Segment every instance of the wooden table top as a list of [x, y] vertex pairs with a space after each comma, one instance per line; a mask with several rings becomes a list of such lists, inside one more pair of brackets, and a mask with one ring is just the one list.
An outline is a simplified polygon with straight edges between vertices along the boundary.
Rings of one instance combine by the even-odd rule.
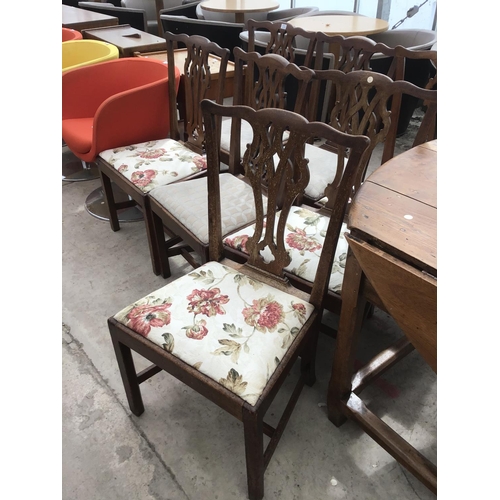
[[279, 2], [271, 0], [205, 0], [200, 4], [203, 9], [208, 11], [228, 13], [234, 13], [236, 23], [245, 23], [245, 14], [263, 12], [268, 12], [279, 8]]
[[201, 4], [202, 8], [207, 10], [216, 12], [239, 13], [245, 13], [266, 12], [278, 9], [279, 7], [280, 3], [272, 0], [204, 0]]
[[118, 18], [113, 16], [108, 15], [74, 7], [62, 4], [62, 27], [74, 29], [79, 31], [86, 29], [104, 27], [118, 25]]
[[437, 277], [437, 139], [416, 147], [391, 159], [380, 167], [365, 181], [354, 198], [348, 219], [348, 226], [354, 234], [360, 232], [364, 240], [369, 242], [419, 269]]
[[164, 38], [136, 29], [127, 24], [109, 27], [85, 30], [83, 33], [84, 38], [99, 40], [107, 42], [117, 46], [122, 57], [128, 57], [133, 56], [134, 52], [145, 52], [166, 49], [166, 42]]
[[328, 35], [361, 36], [383, 32], [388, 30], [389, 26], [387, 21], [380, 19], [361, 16], [349, 15], [319, 15], [317, 16], [311, 16], [299, 17], [292, 19], [288, 22], [295, 27], [299, 27], [307, 31], [314, 32], [322, 32]]

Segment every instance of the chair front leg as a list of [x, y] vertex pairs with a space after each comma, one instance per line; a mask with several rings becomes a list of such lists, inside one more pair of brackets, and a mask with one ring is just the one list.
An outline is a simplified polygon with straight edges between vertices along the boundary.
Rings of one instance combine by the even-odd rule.
[[139, 416], [144, 412], [144, 406], [141, 394], [138, 380], [132, 356], [131, 349], [116, 338], [115, 327], [113, 325], [109, 325], [113, 345], [123, 383], [130, 409], [134, 415]]
[[264, 470], [265, 472], [263, 445], [264, 445], [263, 434], [263, 417], [255, 413], [250, 411], [244, 407], [243, 410], [243, 419], [245, 446], [246, 464], [247, 474], [248, 494], [250, 500], [261, 500], [264, 495]]

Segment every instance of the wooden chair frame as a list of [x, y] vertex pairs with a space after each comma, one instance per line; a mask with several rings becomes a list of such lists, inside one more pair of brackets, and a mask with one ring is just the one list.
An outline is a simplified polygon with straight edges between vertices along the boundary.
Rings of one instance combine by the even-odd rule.
[[[328, 79], [336, 88], [337, 101], [329, 116], [329, 124], [337, 130], [351, 134], [370, 137], [370, 144], [365, 153], [362, 168], [358, 169], [358, 175], [351, 187], [351, 199], [353, 198], [364, 177], [368, 163], [374, 147], [388, 136], [396, 134], [398, 120], [393, 120], [390, 108], [390, 99], [399, 94], [410, 94], [428, 102], [427, 112], [413, 146], [416, 146], [430, 140], [436, 118], [437, 104], [437, 90], [426, 90], [404, 81], [393, 81], [387, 76], [369, 71], [354, 71], [347, 74], [337, 70], [315, 71], [315, 79]], [[328, 202], [321, 206], [316, 203], [308, 203], [305, 196], [298, 199], [311, 210], [329, 217], [332, 209], [336, 206], [337, 193], [342, 165], [345, 160], [345, 152], [330, 144], [325, 144], [324, 148], [337, 152], [338, 164], [332, 166], [333, 179], [324, 192], [328, 198]], [[339, 293], [328, 291], [324, 308], [336, 314], [340, 314], [342, 299]], [[294, 286], [309, 293], [313, 284], [287, 271], [286, 276]], [[243, 263], [249, 256], [238, 250], [227, 247], [226, 252], [232, 258]], [[322, 325], [324, 331], [333, 335], [336, 333], [326, 326]], [[378, 300], [373, 304], [385, 310], [383, 304]], [[349, 203], [346, 207], [345, 219], [349, 208]]]
[[[330, 69], [340, 70], [346, 73], [358, 70], [372, 70], [372, 62], [380, 56], [388, 58], [387, 68], [385, 74], [394, 80], [405, 80], [407, 62], [416, 60], [427, 61], [434, 66], [436, 72], [423, 87], [430, 90], [437, 88], [437, 51], [427, 50], [412, 50], [401, 46], [391, 47], [362, 36], [345, 37], [341, 35], [327, 35], [323, 33], [308, 32], [284, 22], [257, 21], [249, 20], [248, 25], [248, 51], [259, 50], [255, 43], [255, 31], [262, 31], [268, 32], [270, 37], [264, 52], [280, 54], [291, 62], [296, 62], [297, 54], [302, 54], [300, 64], [315, 70]], [[312, 82], [310, 97], [307, 101], [308, 106], [304, 113], [311, 120], [321, 115], [317, 108], [321, 106], [320, 97], [325, 92], [325, 88], [316, 80]], [[387, 139], [382, 158], [382, 164], [394, 155], [396, 135], [391, 134]], [[402, 94], [396, 94], [392, 100], [391, 106], [392, 116], [400, 116], [402, 102]], [[330, 68], [324, 68], [324, 59], [326, 53], [334, 53], [334, 66]], [[307, 48], [297, 49], [298, 36], [308, 41]], [[434, 139], [436, 135], [435, 123], [434, 129], [429, 131], [429, 138]], [[335, 99], [334, 95], [330, 93], [330, 99]], [[420, 138], [415, 142], [420, 143]], [[331, 101], [328, 106], [332, 106]]]
[[[285, 217], [298, 193], [302, 190], [307, 179], [307, 162], [303, 161], [303, 145], [310, 135], [324, 137], [351, 151], [337, 199], [337, 205], [333, 211], [327, 234], [328, 248], [334, 249], [339, 234], [352, 183], [369, 141], [366, 137], [343, 134], [322, 123], [310, 123], [298, 114], [279, 109], [267, 109], [256, 111], [244, 106], [222, 106], [204, 99], [202, 103], [207, 141], [210, 230], [209, 258], [237, 268], [239, 272], [277, 288], [300, 296], [314, 306], [314, 312], [302, 327], [254, 406], [245, 401], [218, 383], [113, 318], [108, 319], [109, 328], [130, 409], [137, 417], [143, 413], [144, 408], [139, 385], [161, 370], [165, 370], [243, 422], [247, 471], [248, 491], [250, 500], [260, 500], [264, 494], [264, 473], [292, 412], [304, 384], [313, 385], [315, 378], [314, 371], [316, 343], [323, 302], [327, 286], [327, 273], [319, 273], [310, 295], [305, 295], [289, 285], [282, 272], [289, 258], [283, 246], [284, 223], [278, 223], [278, 236], [274, 240], [272, 224], [264, 228], [262, 223], [265, 214], [272, 221], [278, 208], [274, 202], [284, 185], [287, 193], [282, 208]], [[255, 136], [244, 156], [245, 171], [254, 189], [259, 225], [259, 230], [252, 239], [250, 256], [247, 264], [239, 265], [224, 258], [221, 231], [219, 174], [220, 154], [217, 120], [221, 117], [245, 119], [251, 123]], [[264, 422], [263, 417], [299, 355], [301, 359], [301, 375], [276, 428]], [[135, 369], [131, 349], [153, 362], [153, 366], [139, 373]], [[270, 201], [264, 214], [261, 202], [262, 177], [265, 173], [273, 178], [268, 184]], [[332, 265], [333, 251], [325, 251], [321, 257], [322, 270]], [[274, 173], [269, 173], [269, 160], [275, 153], [280, 155], [279, 166]], [[260, 253], [263, 246], [270, 246], [274, 259], [270, 262], [265, 262]], [[281, 141], [285, 129], [290, 131], [290, 140], [286, 149]], [[264, 434], [271, 438], [264, 451]]]
[[[206, 38], [196, 35], [177, 35], [167, 32], [165, 36], [167, 46], [169, 77], [170, 123], [170, 138], [182, 142], [191, 149], [202, 154], [204, 140], [202, 118], [195, 104], [203, 99], [211, 84], [210, 66], [208, 62], [209, 55], [214, 55], [220, 58], [219, 82], [224, 82], [229, 55], [229, 51], [212, 42]], [[97, 161], [106, 202], [109, 212], [111, 229], [116, 232], [121, 228], [118, 219], [118, 210], [132, 206], [136, 206], [141, 209], [144, 215], [153, 271], [157, 275], [161, 274], [160, 258], [157, 253], [158, 245], [155, 240], [149, 197], [103, 159], [98, 157]], [[175, 64], [173, 50], [183, 45], [187, 48], [187, 55], [183, 70], [179, 91], [175, 87]], [[121, 203], [115, 202], [112, 186], [112, 181], [132, 199]], [[183, 110], [185, 134], [181, 137], [176, 111], [178, 107]], [[173, 233], [168, 233], [170, 238], [169, 245], [173, 246], [181, 240]], [[223, 85], [218, 85], [217, 102], [222, 103], [223, 99]], [[206, 174], [201, 172], [177, 181], [182, 182]], [[190, 102], [187, 106], [180, 97], [186, 95], [190, 96]], [[181, 252], [181, 247], [171, 251], [171, 255]]]
[[[270, 54], [263, 56], [257, 53], [247, 53], [236, 47], [235, 52], [235, 93], [234, 100], [235, 104], [243, 104], [253, 108], [283, 108], [286, 104], [285, 82], [287, 78], [295, 78], [299, 83], [299, 97], [296, 102], [295, 109], [300, 109], [303, 105], [307, 90], [307, 86], [313, 76], [313, 72], [306, 68], [302, 68], [290, 63], [280, 56]], [[180, 254], [195, 268], [208, 261], [209, 255], [209, 245], [203, 242], [156, 200], [151, 197], [148, 201], [155, 218], [162, 219], [163, 229], [157, 220], [155, 239], [157, 247], [155, 254], [159, 259], [156, 267], [162, 270], [162, 276], [166, 278], [170, 276], [169, 257]], [[229, 173], [241, 178], [241, 161], [240, 128], [236, 118], [231, 124], [230, 151], [221, 150], [221, 162], [229, 166]], [[168, 234], [178, 236], [166, 241], [162, 232], [164, 229]], [[258, 75], [253, 78], [249, 75]]]

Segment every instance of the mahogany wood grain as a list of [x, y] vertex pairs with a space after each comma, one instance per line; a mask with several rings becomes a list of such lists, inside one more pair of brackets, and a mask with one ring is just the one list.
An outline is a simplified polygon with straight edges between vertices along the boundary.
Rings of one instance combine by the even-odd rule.
[[395, 320], [415, 347], [435, 372], [437, 371], [437, 279], [402, 262], [381, 250], [357, 239], [346, 235], [354, 254], [367, 278], [372, 284], [385, 305], [388, 312]]
[[[216, 99], [218, 86], [219, 72], [221, 61], [220, 57], [211, 54], [208, 58], [208, 64], [214, 84], [206, 93], [205, 98], [210, 99]], [[224, 90], [223, 97], [232, 97], [234, 94], [234, 81], [235, 67], [234, 62], [228, 60], [225, 77], [223, 83]], [[181, 74], [181, 78], [184, 74], [184, 66], [187, 54], [187, 49], [174, 49], [174, 56], [175, 63]], [[166, 49], [165, 51], [143, 52], [135, 52], [133, 56], [145, 58], [151, 58], [166, 62], [167, 62], [168, 56]]]
[[[348, 219], [350, 234], [346, 236], [349, 246], [342, 291], [342, 306], [327, 401], [329, 419], [338, 427], [348, 418], [353, 419], [374, 439], [433, 492], [437, 492], [437, 467], [432, 463], [366, 407], [358, 395], [368, 384], [409, 353], [413, 346], [437, 374], [437, 207], [436, 196], [437, 140], [423, 144], [391, 159], [374, 172], [359, 189], [353, 201]], [[354, 371], [354, 361], [366, 303], [373, 291], [405, 334], [400, 340], [374, 357], [359, 370]]]

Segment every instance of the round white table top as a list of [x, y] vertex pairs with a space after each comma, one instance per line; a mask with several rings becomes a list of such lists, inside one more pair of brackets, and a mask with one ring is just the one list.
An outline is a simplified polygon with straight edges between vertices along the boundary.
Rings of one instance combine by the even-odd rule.
[[349, 15], [317, 15], [319, 16], [299, 17], [295, 18], [287, 22], [295, 27], [299, 27], [307, 31], [318, 32], [322, 32], [328, 35], [361, 36], [383, 32], [388, 30], [389, 26], [387, 21], [380, 19], [361, 16]]
[[201, 7], [207, 10], [216, 12], [239, 13], [245, 13], [266, 12], [278, 9], [279, 7], [280, 3], [272, 0], [208, 0], [200, 2]]

